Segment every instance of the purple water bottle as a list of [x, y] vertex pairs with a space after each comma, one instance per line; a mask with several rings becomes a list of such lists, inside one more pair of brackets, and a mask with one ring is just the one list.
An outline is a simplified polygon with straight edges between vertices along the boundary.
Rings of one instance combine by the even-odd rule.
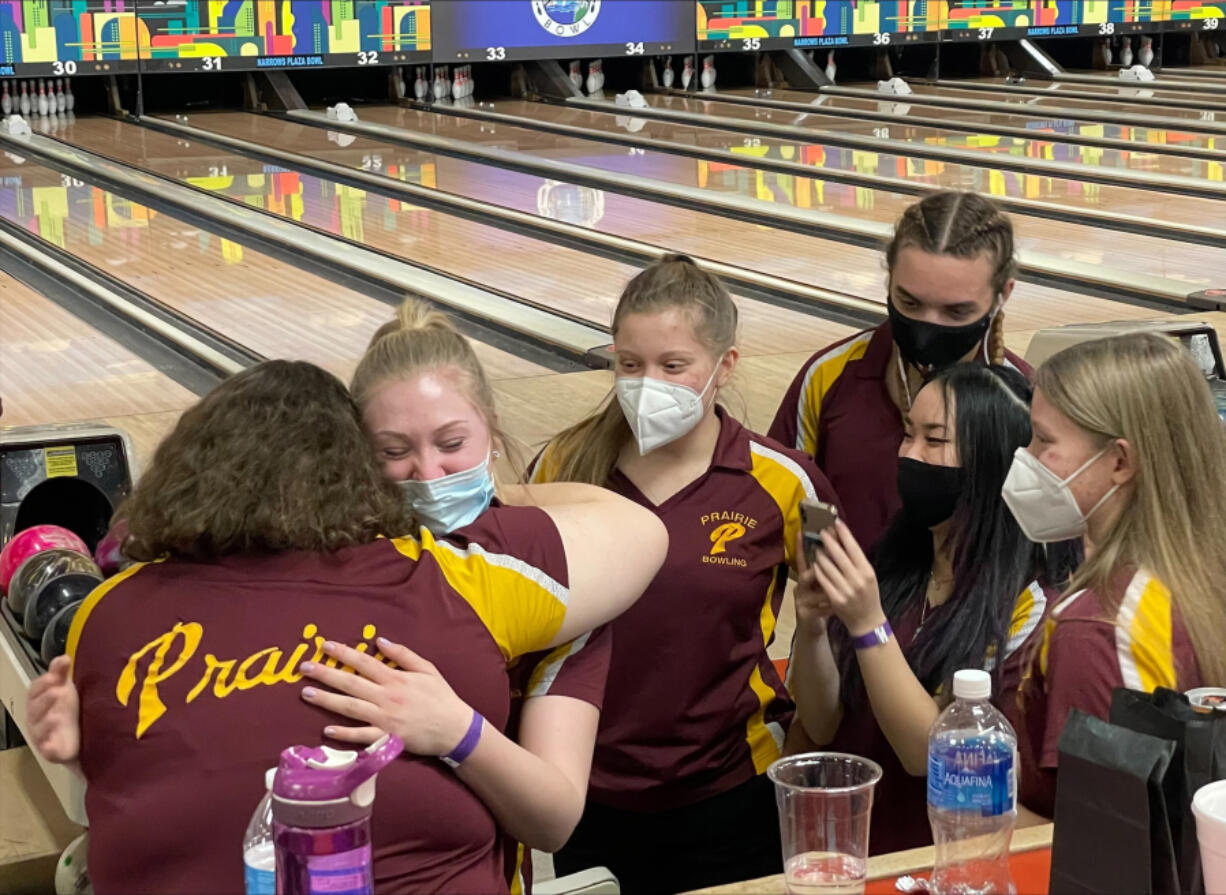
[[404, 744], [396, 736], [386, 735], [362, 752], [317, 747], [293, 746], [282, 752], [272, 789], [273, 836], [275, 845], [277, 895], [372, 895], [373, 887], [370, 820], [374, 798], [377, 773], [400, 754]]

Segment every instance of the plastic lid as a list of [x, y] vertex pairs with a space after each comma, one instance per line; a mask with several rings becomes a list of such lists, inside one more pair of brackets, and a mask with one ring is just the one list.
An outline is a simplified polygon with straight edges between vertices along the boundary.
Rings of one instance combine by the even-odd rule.
[[987, 699], [991, 696], [991, 677], [988, 672], [977, 669], [966, 669], [955, 672], [953, 683], [953, 690], [955, 698], [976, 700]]

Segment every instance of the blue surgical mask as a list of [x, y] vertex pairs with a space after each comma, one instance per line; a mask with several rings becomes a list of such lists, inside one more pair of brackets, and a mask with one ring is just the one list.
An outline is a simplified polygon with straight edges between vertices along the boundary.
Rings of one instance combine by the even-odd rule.
[[408, 506], [418, 520], [436, 536], [442, 536], [472, 523], [491, 503], [495, 495], [495, 485], [489, 469], [489, 455], [486, 459], [470, 469], [427, 481], [407, 480], [397, 483]]

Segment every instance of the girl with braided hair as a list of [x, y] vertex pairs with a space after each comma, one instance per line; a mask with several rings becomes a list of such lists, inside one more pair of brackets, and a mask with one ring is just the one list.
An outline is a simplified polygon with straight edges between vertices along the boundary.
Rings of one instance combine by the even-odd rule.
[[1016, 267], [1012, 222], [992, 201], [974, 193], [949, 191], [931, 194], [904, 211], [885, 250], [888, 290], [886, 322], [819, 350], [800, 370], [787, 392], [769, 431], [769, 436], [814, 458], [841, 498], [852, 533], [866, 549], [875, 544], [900, 506], [894, 474], [895, 458], [904, 433], [904, 420], [920, 387], [931, 374], [963, 360], [1013, 368], [1030, 377], [1031, 367], [1003, 347], [1003, 309], [1013, 290]]

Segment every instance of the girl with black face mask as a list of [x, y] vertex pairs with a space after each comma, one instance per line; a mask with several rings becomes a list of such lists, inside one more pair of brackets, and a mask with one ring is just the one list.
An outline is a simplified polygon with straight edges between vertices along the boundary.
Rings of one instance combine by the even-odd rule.
[[859, 542], [870, 549], [900, 506], [893, 461], [903, 434], [903, 420], [926, 376], [963, 360], [1009, 366], [1028, 375], [1031, 368], [1004, 348], [1004, 309], [1015, 283], [1013, 223], [988, 199], [970, 192], [939, 192], [926, 197], [904, 211], [884, 252], [887, 270], [886, 322], [819, 350], [798, 373], [783, 400], [768, 435], [813, 457], [839, 494], [847, 513], [846, 521]]
[[813, 567], [801, 571], [796, 596], [798, 624], [790, 675], [801, 725], [793, 725], [792, 746], [802, 747], [806, 738], [825, 748], [866, 756], [881, 764], [885, 773], [876, 793], [871, 844], [874, 854], [915, 847], [931, 842], [926, 810], [927, 733], [948, 698], [953, 672], [963, 668], [985, 668], [994, 674], [994, 693], [1005, 692], [1017, 683], [1029, 654], [1027, 644], [1039, 636], [1048, 601], [1075, 567], [1077, 556], [1069, 545], [1036, 546], [1022, 533], [999, 494], [1016, 448], [1030, 443], [1029, 386], [1023, 375], [1005, 367], [959, 364], [938, 373], [914, 396], [897, 462], [897, 483], [902, 506], [869, 561], [844, 523], [826, 532]]

